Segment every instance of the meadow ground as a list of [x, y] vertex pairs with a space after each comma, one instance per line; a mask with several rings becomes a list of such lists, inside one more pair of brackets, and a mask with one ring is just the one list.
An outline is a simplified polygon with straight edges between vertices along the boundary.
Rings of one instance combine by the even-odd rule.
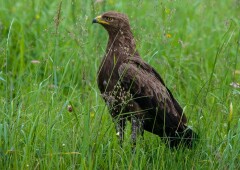
[[[236, 0], [225, 1], [221, 0], [181, 0], [145, 1], [141, 0], [129, 1], [130, 0], [88, 1], [80, 0], [62, 1], [62, 6], [58, 0], [12, 1], [0, 0], [0, 169], [240, 169], [240, 90], [237, 86], [240, 81], [240, 2]], [[189, 120], [189, 125], [201, 136], [197, 145], [193, 150], [183, 149], [171, 150], [161, 142], [158, 137], [149, 133], [145, 133], [144, 140], [139, 140], [137, 146], [135, 155], [131, 151], [130, 129], [128, 124], [126, 139], [122, 149], [118, 144], [117, 138], [112, 120], [96, 86], [96, 73], [105, 50], [107, 39], [107, 32], [99, 25], [92, 25], [92, 19], [103, 12], [109, 10], [116, 10], [128, 14], [137, 45], [142, 58], [156, 68], [184, 109]]]

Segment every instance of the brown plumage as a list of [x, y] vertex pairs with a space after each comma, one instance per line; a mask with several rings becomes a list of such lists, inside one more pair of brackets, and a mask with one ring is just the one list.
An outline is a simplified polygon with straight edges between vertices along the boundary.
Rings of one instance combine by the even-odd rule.
[[111, 11], [103, 14], [97, 17], [93, 20], [93, 23], [99, 23], [106, 29], [109, 35], [109, 38], [105, 55], [101, 63], [98, 73], [98, 86], [103, 98], [107, 104], [112, 117], [116, 124], [117, 133], [119, 136], [121, 144], [124, 136], [124, 131], [126, 120], [130, 120], [132, 124], [132, 140], [135, 145], [137, 134], [143, 135], [144, 130], [148, 131], [157, 135], [164, 139], [171, 147], [177, 146], [181, 143], [191, 148], [195, 133], [186, 126], [187, 120], [180, 105], [174, 98], [171, 92], [165, 85], [162, 79], [155, 69], [153, 68], [141, 59], [139, 54], [137, 51], [133, 35], [131, 31], [128, 19], [126, 15], [121, 13]]

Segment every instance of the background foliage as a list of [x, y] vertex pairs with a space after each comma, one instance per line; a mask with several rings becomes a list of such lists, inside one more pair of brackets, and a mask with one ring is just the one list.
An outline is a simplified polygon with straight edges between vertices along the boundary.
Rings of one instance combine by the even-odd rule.
[[[141, 0], [105, 1], [100, 0], [92, 1], [75, 0], [63, 1], [31, 0], [11, 1], [0, 0], [0, 169], [148, 169], [240, 169], [240, 108], [239, 104], [240, 98], [240, 59], [239, 55], [240, 35], [240, 0], [219, 1], [215, 0], [161, 0], [145, 1]], [[185, 110], [189, 121], [189, 125], [201, 136], [196, 148], [191, 150], [185, 149], [171, 150], [161, 142], [158, 137], [146, 132], [143, 140], [139, 140], [135, 155], [131, 151], [129, 125], [123, 149], [119, 147], [113, 123], [104, 103], [100, 97], [96, 84], [96, 73], [105, 49], [107, 41], [107, 32], [100, 26], [91, 24], [93, 18], [107, 10], [115, 10], [128, 14], [137, 43], [138, 49], [143, 59], [156, 68]]]

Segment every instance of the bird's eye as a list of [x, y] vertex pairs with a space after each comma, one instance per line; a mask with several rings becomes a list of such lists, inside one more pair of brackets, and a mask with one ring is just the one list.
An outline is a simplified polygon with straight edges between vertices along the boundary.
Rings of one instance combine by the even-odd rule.
[[114, 19], [110, 17], [106, 17], [104, 18], [108, 21], [112, 21]]

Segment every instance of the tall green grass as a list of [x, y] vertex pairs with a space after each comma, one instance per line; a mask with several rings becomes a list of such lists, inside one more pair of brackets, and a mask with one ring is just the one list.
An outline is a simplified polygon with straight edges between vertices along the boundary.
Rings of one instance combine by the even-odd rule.
[[[0, 169], [240, 169], [240, 104], [240, 89], [229, 85], [233, 83], [240, 83], [239, 47], [240, 43], [240, 5], [237, 0], [223, 1], [212, 0], [192, 1], [187, 0], [179, 1], [164, 0], [160, 1], [91, 1], [48, 1], [44, 0], [26, 1], [8, 1], [0, 0]], [[199, 134], [200, 138], [197, 147], [191, 150], [181, 148], [177, 150], [171, 150], [161, 142], [158, 137], [146, 132], [143, 140], [139, 139], [136, 148], [136, 153], [132, 155], [130, 140], [130, 129], [128, 124], [125, 142], [122, 149], [119, 145], [111, 118], [96, 86], [96, 73], [105, 50], [107, 39], [107, 32], [100, 26], [91, 24], [92, 19], [103, 12], [109, 10], [115, 10], [128, 14], [137, 45], [142, 58], [156, 68], [183, 107], [189, 120], [188, 124]], [[73, 111], [68, 111], [71, 106]]]

